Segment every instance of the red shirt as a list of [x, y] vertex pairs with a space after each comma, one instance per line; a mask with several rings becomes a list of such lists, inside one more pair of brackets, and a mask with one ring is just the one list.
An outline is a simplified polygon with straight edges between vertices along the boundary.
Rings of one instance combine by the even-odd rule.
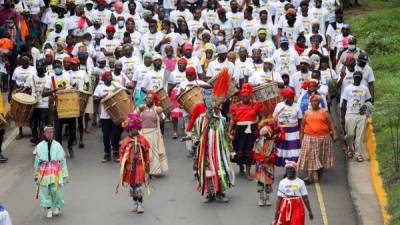
[[230, 112], [232, 115], [233, 119], [235, 122], [252, 121], [256, 122], [257, 120], [257, 116], [258, 112], [261, 112], [263, 108], [262, 104], [257, 101], [252, 100], [249, 104], [244, 104], [240, 102], [235, 104], [231, 106]]
[[196, 105], [193, 110], [192, 113], [191, 117], [186, 129], [186, 132], [190, 132], [191, 131], [193, 127], [195, 122], [199, 115], [206, 112], [206, 107], [204, 103], [200, 103]]

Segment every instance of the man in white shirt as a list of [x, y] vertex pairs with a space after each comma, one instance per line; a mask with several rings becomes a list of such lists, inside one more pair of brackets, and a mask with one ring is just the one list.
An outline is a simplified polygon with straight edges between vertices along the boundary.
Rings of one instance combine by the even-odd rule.
[[356, 71], [353, 75], [354, 79], [354, 83], [346, 87], [344, 91], [342, 96], [343, 100], [341, 108], [342, 122], [343, 127], [345, 127], [346, 135], [346, 140], [348, 147], [348, 151], [347, 156], [351, 158], [354, 156], [356, 161], [360, 162], [364, 162], [364, 157], [367, 157], [364, 146], [365, 132], [368, 111], [372, 110], [371, 95], [367, 87], [361, 85], [362, 77], [362, 72]]
[[228, 48], [224, 45], [219, 45], [217, 48], [217, 59], [216, 59], [209, 64], [206, 75], [206, 80], [212, 79], [213, 78], [218, 75], [224, 67], [226, 67], [230, 76], [233, 77], [234, 73], [234, 68], [235, 68], [233, 63], [228, 61], [227, 58]]
[[148, 31], [142, 35], [141, 39], [140, 48], [141, 52], [143, 53], [147, 52], [154, 51], [156, 46], [158, 45], [162, 45], [170, 42], [172, 40], [166, 39], [164, 39], [164, 34], [160, 32], [157, 31], [157, 21], [153, 19], [151, 19], [148, 24]]
[[296, 72], [292, 75], [290, 77], [290, 81], [289, 86], [293, 87], [296, 93], [296, 97], [298, 97], [301, 95], [303, 82], [311, 79], [311, 71], [309, 70], [310, 64], [310, 59], [306, 56], [302, 56], [300, 62], [300, 70]]
[[193, 45], [190, 43], [185, 43], [182, 48], [183, 54], [184, 56], [187, 60], [187, 67], [193, 67], [196, 69], [196, 73], [197, 73], [199, 77], [203, 77], [203, 69], [199, 60], [197, 57], [193, 57]]
[[102, 39], [100, 42], [100, 48], [106, 57], [113, 57], [114, 55], [115, 49], [119, 46], [121, 42], [117, 39], [114, 38], [114, 35], [116, 31], [115, 27], [113, 25], [109, 24], [106, 28], [106, 38]]
[[132, 79], [135, 72], [135, 68], [141, 63], [139, 59], [133, 55], [133, 49], [132, 45], [126, 44], [123, 47], [123, 48], [125, 55], [119, 59], [123, 66], [123, 71], [126, 76], [130, 79]]
[[309, 14], [315, 19], [319, 20], [320, 23], [321, 33], [325, 34], [328, 21], [328, 13], [327, 9], [322, 7], [322, 0], [315, 0], [315, 7], [313, 7], [309, 10]]
[[280, 38], [280, 48], [275, 51], [272, 57], [275, 63], [275, 67], [276, 71], [282, 74], [283, 70], [284, 71], [288, 72], [290, 76], [296, 72], [298, 67], [300, 63], [300, 58], [298, 54], [293, 48], [289, 48], [289, 41], [285, 36]]
[[280, 74], [276, 72], [273, 71], [274, 63], [272, 59], [270, 58], [266, 58], [265, 60], [264, 58], [264, 63], [263, 70], [259, 70], [255, 71], [249, 79], [249, 83], [253, 85], [254, 86], [272, 82], [276, 82], [279, 86], [283, 87], [283, 81]]
[[276, 50], [276, 48], [274, 44], [271, 40], [271, 38], [267, 38], [268, 36], [267, 29], [265, 28], [259, 28], [258, 31], [258, 39], [251, 47], [251, 49], [260, 49], [263, 58], [271, 58]]
[[[55, 95], [56, 92], [60, 90], [69, 89], [74, 85], [71, 81], [69, 73], [64, 70], [62, 66], [62, 62], [59, 60], [55, 60], [53, 63], [53, 67], [54, 73], [48, 75], [47, 77], [46, 84], [42, 96], [47, 97], [51, 95]], [[56, 133], [56, 139], [62, 146], [62, 132], [63, 124], [67, 124], [69, 128], [68, 149], [69, 157], [72, 158], [74, 157], [73, 145], [75, 137], [76, 128], [76, 118], [72, 118], [64, 119], [59, 118], [57, 112], [57, 108], [55, 108], [54, 115], [54, 125]]]
[[152, 58], [153, 62], [153, 68], [149, 71], [147, 73], [144, 81], [142, 87], [146, 92], [151, 91], [155, 91], [155, 92], [162, 88], [166, 89], [167, 83], [168, 73], [166, 69], [162, 67], [163, 62], [162, 61], [162, 57], [160, 54], [156, 53]]
[[239, 12], [239, 5], [237, 1], [236, 0], [232, 0], [230, 3], [230, 8], [232, 9], [228, 12], [227, 13], [227, 18], [232, 21], [232, 23], [234, 28], [239, 27], [241, 26], [243, 19], [243, 14], [240, 10]]
[[[117, 124], [114, 124], [109, 115], [105, 109], [103, 104], [101, 104], [100, 120], [103, 136], [103, 140], [104, 150], [105, 154], [101, 162], [105, 163], [111, 161], [111, 150], [113, 154], [112, 156], [115, 162], [119, 160], [119, 143], [121, 135], [123, 130], [121, 126]], [[103, 83], [99, 84], [96, 88], [93, 95], [94, 97], [94, 101], [99, 104], [101, 100], [108, 96], [110, 94], [117, 89], [122, 87], [119, 84], [112, 81], [112, 75], [110, 71], [105, 71], [102, 77]]]
[[251, 75], [251, 74], [253, 70], [253, 62], [251, 58], [248, 55], [247, 49], [245, 47], [241, 47], [239, 50], [239, 57], [236, 59], [235, 64], [234, 78], [235, 78], [237, 84], [240, 84], [244, 82], [246, 83]]
[[370, 92], [371, 96], [371, 101], [373, 104], [374, 100], [374, 82], [375, 80], [374, 73], [371, 67], [368, 63], [368, 57], [367, 53], [363, 52], [361, 52], [358, 57], [357, 60], [357, 64], [355, 70], [358, 71], [362, 72], [363, 80], [362, 79], [362, 84], [365, 84], [368, 88]]
[[140, 106], [138, 105], [144, 104], [144, 100], [146, 95], [143, 89], [145, 89], [144, 84], [144, 82], [146, 78], [147, 73], [151, 70], [152, 60], [152, 53], [148, 52], [146, 52], [143, 56], [143, 63], [139, 64], [137, 68], [136, 68], [132, 79], [133, 83], [133, 87], [135, 88], [135, 106]]

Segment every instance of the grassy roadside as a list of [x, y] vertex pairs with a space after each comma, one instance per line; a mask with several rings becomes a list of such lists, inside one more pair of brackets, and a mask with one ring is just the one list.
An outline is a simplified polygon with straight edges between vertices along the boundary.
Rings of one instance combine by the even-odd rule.
[[371, 62], [375, 75], [376, 80], [375, 85], [375, 112], [373, 116], [375, 135], [376, 133], [378, 159], [380, 163], [380, 170], [384, 183], [384, 187], [388, 194], [388, 212], [393, 216], [390, 225], [400, 225], [400, 173], [395, 165], [393, 140], [390, 125], [396, 122], [399, 127], [400, 107], [400, 44], [400, 1], [390, 0], [385, 1], [379, 0], [367, 0], [361, 2], [361, 7], [345, 10], [347, 20], [350, 24], [352, 30], [358, 41], [358, 46], [365, 50], [370, 54]]

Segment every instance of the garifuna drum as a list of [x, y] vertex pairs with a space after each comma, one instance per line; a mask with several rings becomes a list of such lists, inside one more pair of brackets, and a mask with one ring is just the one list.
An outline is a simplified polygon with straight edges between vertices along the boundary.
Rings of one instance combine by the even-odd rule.
[[60, 90], [56, 92], [56, 106], [58, 118], [63, 119], [72, 118], [76, 118], [80, 116], [80, 106], [79, 91], [75, 89], [72, 89], [68, 90]]
[[9, 114], [10, 118], [14, 120], [17, 126], [25, 127], [29, 127], [30, 125], [31, 116], [37, 102], [37, 100], [32, 96], [28, 94], [22, 93], [16, 93], [12, 95], [12, 101], [10, 106], [10, 110]]
[[277, 103], [281, 102], [283, 100], [282, 99], [279, 92], [278, 84], [273, 82], [269, 82], [271, 83], [267, 83], [254, 87], [253, 91], [255, 100], [256, 100], [263, 104], [263, 113], [266, 118], [272, 116], [274, 110]]
[[184, 110], [190, 114], [191, 114], [193, 110], [196, 105], [203, 102], [203, 97], [202, 88], [198, 86], [195, 86], [181, 93], [177, 98], [178, 103], [184, 108]]
[[103, 104], [104, 108], [110, 116], [112, 120], [115, 124], [119, 125], [126, 120], [128, 114], [134, 110], [133, 105], [126, 92], [125, 89], [119, 88], [114, 91], [106, 97], [100, 101]]
[[[229, 86], [228, 93], [226, 97], [227, 99], [232, 97], [233, 96], [240, 91], [237, 89], [235, 80], [231, 77]], [[208, 79], [208, 83], [212, 86], [214, 86], [215, 80], [217, 79], [219, 75], [215, 76], [209, 80]]]
[[168, 113], [172, 111], [174, 107], [172, 102], [164, 88], [160, 88], [160, 89], [156, 91], [156, 93], [158, 97], [160, 104], [164, 112]]
[[86, 108], [91, 95], [93, 95], [89, 92], [85, 91], [79, 91], [79, 97], [80, 111], [81, 113], [85, 113]]

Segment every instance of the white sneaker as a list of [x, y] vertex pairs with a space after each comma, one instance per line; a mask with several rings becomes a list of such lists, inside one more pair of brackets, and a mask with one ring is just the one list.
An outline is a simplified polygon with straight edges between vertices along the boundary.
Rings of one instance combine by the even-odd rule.
[[138, 203], [137, 209], [137, 213], [139, 214], [144, 213], [144, 208], [142, 204], [143, 203]]
[[270, 207], [272, 204], [269, 197], [269, 194], [267, 194], [266, 198], [264, 203], [265, 203], [266, 206]]
[[264, 205], [264, 200], [263, 199], [259, 199], [258, 202], [258, 206], [263, 207]]
[[54, 216], [57, 216], [61, 214], [61, 209], [56, 207], [53, 213]]
[[139, 203], [135, 202], [134, 206], [131, 211], [133, 212], [137, 212], [138, 210], [138, 204]]
[[53, 217], [53, 213], [51, 207], [50, 209], [46, 209], [46, 218], [50, 219], [51, 218]]

